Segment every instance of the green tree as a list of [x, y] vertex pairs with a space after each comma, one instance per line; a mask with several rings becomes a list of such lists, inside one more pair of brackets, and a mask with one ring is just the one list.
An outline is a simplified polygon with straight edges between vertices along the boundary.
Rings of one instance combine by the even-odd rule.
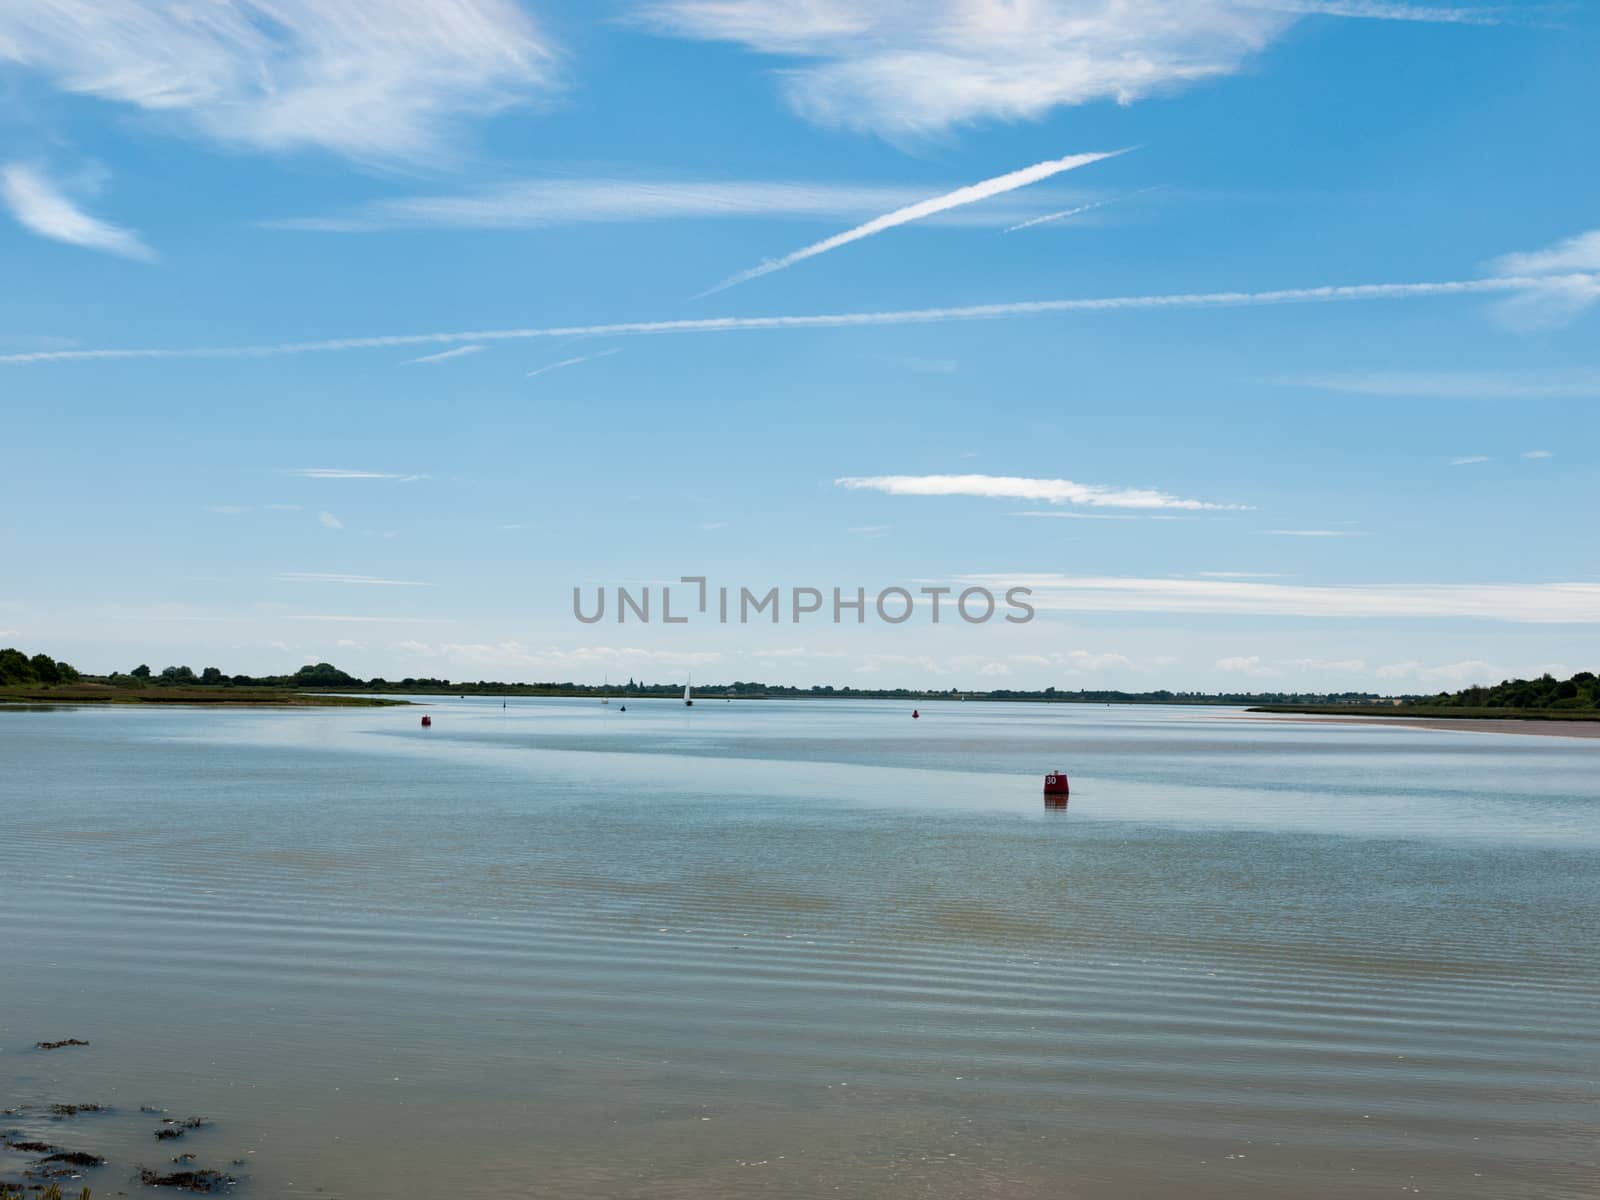
[[0, 649], [0, 683], [26, 683], [34, 681], [33, 669], [27, 657], [20, 651], [14, 648]]
[[220, 684], [224, 682], [225, 678], [219, 668], [215, 667], [207, 667], [203, 669], [200, 678], [200, 682], [206, 684]]
[[152, 673], [151, 669], [148, 665], [142, 664], [132, 670], [130, 673], [132, 677], [144, 680], [148, 680]]
[[60, 682], [60, 675], [56, 662], [47, 655], [41, 653], [33, 656], [29, 663], [35, 679], [42, 683], [55, 683]]

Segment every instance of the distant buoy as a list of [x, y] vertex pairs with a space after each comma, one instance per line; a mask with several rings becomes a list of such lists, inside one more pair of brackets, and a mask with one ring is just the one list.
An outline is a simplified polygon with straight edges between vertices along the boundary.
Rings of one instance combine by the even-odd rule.
[[430, 715], [423, 715], [420, 723], [423, 728], [430, 728], [432, 723]]
[[913, 719], [920, 719], [920, 714], [918, 710], [914, 709], [912, 715], [911, 713]]
[[626, 705], [620, 705], [619, 711], [623, 712], [627, 711]]
[[1044, 779], [1044, 794], [1048, 796], [1065, 796], [1069, 794], [1069, 778], [1063, 773], [1058, 771], [1047, 775]]

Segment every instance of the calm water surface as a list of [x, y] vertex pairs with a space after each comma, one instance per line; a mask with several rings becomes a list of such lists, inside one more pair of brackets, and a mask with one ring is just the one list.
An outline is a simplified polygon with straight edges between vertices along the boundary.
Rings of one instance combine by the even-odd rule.
[[[97, 1194], [139, 1193], [134, 1165], [164, 1165], [181, 1150], [240, 1176], [240, 1196], [429, 1197], [1369, 1197], [1595, 1198], [1600, 1105], [1600, 742], [1271, 720], [1214, 710], [934, 703], [913, 723], [903, 703], [597, 703], [450, 699], [433, 705], [429, 732], [415, 709], [252, 712], [110, 710], [0, 711], [0, 1107], [24, 1106], [0, 1127], [112, 1159], [87, 1175]], [[158, 1145], [144, 1105], [213, 1118], [213, 1126]], [[1040, 777], [1059, 766], [1074, 778], [1067, 812], [1044, 810]], [[88, 1101], [113, 1111], [50, 1121], [41, 1106]], [[93, 1046], [39, 1053], [33, 1042], [69, 1036]], [[0, 1150], [0, 1180], [29, 1160]]]

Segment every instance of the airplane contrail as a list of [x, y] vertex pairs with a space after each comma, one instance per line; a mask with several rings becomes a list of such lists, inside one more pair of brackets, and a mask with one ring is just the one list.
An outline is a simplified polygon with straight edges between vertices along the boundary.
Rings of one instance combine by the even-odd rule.
[[1163, 184], [1153, 187], [1143, 188], [1122, 197], [1114, 197], [1065, 210], [1046, 214], [1026, 220], [1006, 228], [1002, 232], [1009, 233], [1039, 225], [1064, 219], [1151, 191], [1158, 190]]
[[527, 373], [525, 378], [531, 378], [551, 371], [620, 353], [620, 348], [612, 348], [595, 354], [574, 357], [540, 367]]
[[630, 336], [927, 324], [1055, 314], [1191, 308], [1254, 307], [1301, 303], [1321, 303], [1520, 293], [1562, 288], [1590, 293], [1600, 300], [1600, 273], [1581, 272], [1564, 275], [1500, 276], [1451, 281], [1320, 286], [1260, 291], [1231, 291], [1031, 301], [871, 312], [755, 317], [728, 317], [568, 326], [383, 335], [223, 347], [113, 348], [36, 351], [0, 355], [0, 366], [75, 361], [265, 357], [424, 345], [603, 336]]
[[887, 213], [855, 227], [735, 275], [694, 297], [698, 299], [787, 268], [797, 263], [898, 226], [999, 195], [1073, 169], [1122, 154], [1128, 150], [1084, 153], [1046, 161], [946, 193]]

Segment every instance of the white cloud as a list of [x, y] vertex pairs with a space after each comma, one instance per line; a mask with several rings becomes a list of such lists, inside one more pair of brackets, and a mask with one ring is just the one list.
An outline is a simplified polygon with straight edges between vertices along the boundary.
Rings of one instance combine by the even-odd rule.
[[834, 481], [837, 486], [855, 490], [871, 490], [899, 496], [968, 496], [1036, 500], [1059, 504], [1068, 503], [1099, 507], [1117, 507], [1146, 509], [1233, 510], [1242, 506], [1183, 499], [1153, 489], [1128, 489], [1076, 483], [1072, 480], [980, 475], [940, 475], [914, 476], [843, 477]]
[[[902, 326], [1061, 314], [1228, 308], [1513, 294], [1546, 286], [1544, 278], [1498, 276], [1457, 281], [1327, 286], [1248, 292], [1185, 293], [1016, 302], [916, 309], [759, 317], [724, 317], [582, 325], [383, 335], [220, 347], [160, 348], [109, 348], [40, 350], [0, 355], [0, 364], [19, 365], [53, 362], [193, 359], [285, 356], [458, 343], [602, 336], [630, 336]], [[418, 479], [426, 476], [389, 476], [363, 472], [323, 473], [319, 477], [388, 478]]]
[[1491, 264], [1498, 273], [1509, 275], [1546, 275], [1600, 271], [1600, 230], [1595, 230], [1570, 238], [1545, 249], [1503, 255]]
[[366, 159], [423, 159], [445, 148], [457, 118], [496, 112], [554, 87], [555, 48], [515, 0], [212, 0], [182, 5], [166, 0], [10, 0], [0, 8], [0, 57], [32, 68], [66, 91], [123, 103], [183, 124], [215, 140], [269, 150], [315, 146]]
[[273, 577], [280, 582], [310, 583], [332, 583], [336, 584], [411, 587], [424, 587], [433, 585], [416, 581], [397, 580], [354, 574], [305, 572], [282, 572]]
[[1197, 572], [1201, 578], [1232, 579], [1258, 579], [1281, 578], [1287, 577], [1281, 573], [1226, 571]]
[[897, 227], [982, 201], [1122, 153], [1118, 152], [1076, 154], [1026, 167], [899, 208], [852, 228], [730, 277], [701, 295], [709, 295], [768, 274], [780, 271], [806, 260]]
[[1491, 269], [1504, 276], [1531, 277], [1542, 281], [1540, 285], [1522, 291], [1496, 305], [1496, 311], [1501, 320], [1513, 329], [1528, 331], [1556, 328], [1569, 324], [1600, 301], [1600, 230], [1593, 230], [1544, 249], [1504, 255], [1490, 263]]
[[932, 6], [888, 0], [661, 0], [645, 7], [645, 19], [659, 30], [688, 37], [736, 42], [759, 52], [807, 60], [786, 69], [780, 78], [789, 104], [814, 122], [897, 136], [929, 134], [969, 121], [1035, 119], [1057, 107], [1107, 99], [1127, 103], [1203, 79], [1231, 74], [1293, 21], [1293, 16], [1219, 0], [1041, 0], [1004, 4], [986, 0], [945, 0]]
[[326, 468], [299, 468], [290, 470], [290, 474], [314, 479], [365, 480], [385, 480], [401, 482], [409, 482], [428, 479], [426, 474], [409, 474]]
[[915, 5], [901, 0], [653, 0], [640, 6], [642, 22], [666, 34], [736, 43], [754, 51], [793, 60], [778, 74], [785, 97], [795, 112], [817, 123], [900, 137], [932, 134], [972, 121], [1038, 119], [1058, 107], [1108, 100], [1124, 104], [1234, 73], [1304, 15], [1467, 24], [1492, 24], [1503, 10], [1358, 0], [934, 0]]
[[[57, 185], [39, 170], [14, 161], [0, 169], [0, 198], [20, 224], [41, 237], [140, 261], [153, 262], [159, 257], [137, 234], [89, 215], [64, 194]], [[0, 55], [5, 47], [0, 38]]]
[[1530, 450], [1522, 453], [1519, 457], [1529, 460], [1539, 460], [1552, 458], [1554, 453], [1546, 450]]
[[1464, 456], [1455, 458], [1450, 461], [1450, 466], [1461, 466], [1482, 464], [1491, 461], [1489, 456], [1481, 455], [1474, 455], [1470, 456]]
[[1403, 618], [1455, 618], [1527, 623], [1600, 624], [1600, 584], [1582, 583], [1292, 585], [1231, 580], [1047, 575], [1009, 575], [983, 574], [962, 577], [989, 586], [1025, 586], [1033, 588], [1031, 602], [1038, 610], [1231, 614], [1292, 617]]
[[318, 520], [324, 527], [335, 530], [342, 530], [344, 527], [342, 522], [334, 515], [327, 511], [321, 511], [318, 515]]
[[486, 350], [486, 346], [475, 344], [471, 344], [407, 360], [402, 365], [428, 364], [445, 361], [456, 358], [480, 353]]

